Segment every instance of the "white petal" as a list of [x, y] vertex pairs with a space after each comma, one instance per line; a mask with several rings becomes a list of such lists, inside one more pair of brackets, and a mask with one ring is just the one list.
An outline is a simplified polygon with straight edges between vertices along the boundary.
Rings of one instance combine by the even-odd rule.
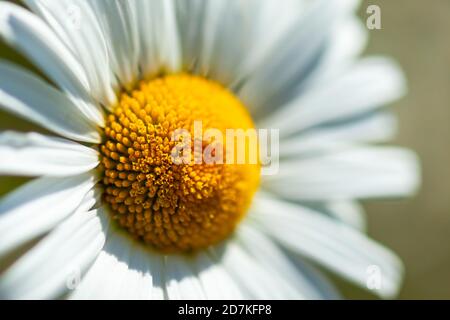
[[339, 77], [328, 83], [322, 83], [315, 88], [311, 88], [304, 94], [295, 99], [287, 105], [279, 109], [273, 114], [268, 116], [260, 125], [264, 128], [281, 128], [280, 136], [285, 137], [305, 129], [328, 122], [342, 120], [346, 118], [355, 117], [374, 110], [403, 96], [406, 90], [405, 79], [396, 64], [389, 60], [382, 58], [367, 58], [354, 65], [352, 69], [344, 73]]
[[[152, 299], [154, 291], [153, 284], [153, 279], [150, 260], [147, 256], [148, 254], [146, 251], [136, 247], [132, 247], [130, 251], [130, 256], [128, 262], [128, 270], [126, 273], [126, 277], [121, 289], [119, 299]], [[128, 240], [131, 242], [128, 238], [122, 240]], [[158, 289], [157, 285], [155, 289]]]
[[[271, 46], [284, 32], [300, 15], [303, 1], [287, 0], [280, 2], [265, 0], [251, 0], [247, 1], [233, 0], [219, 0], [215, 1], [201, 0], [188, 1], [176, 0], [177, 16], [183, 59], [183, 66], [190, 71], [213, 79], [227, 86], [232, 87], [236, 85], [255, 68]], [[277, 11], [277, 20], [272, 19], [273, 10]]]
[[225, 85], [229, 85], [236, 80], [241, 62], [248, 43], [248, 35], [245, 34], [248, 28], [245, 21], [246, 16], [241, 3], [237, 1], [205, 1], [204, 5], [205, 9], [203, 25], [203, 35], [199, 61], [199, 70], [201, 74], [215, 79]]
[[200, 53], [202, 49], [203, 36], [204, 30], [205, 9], [208, 2], [204, 0], [193, 0], [191, 1], [175, 0], [176, 11], [176, 15], [179, 32], [180, 49], [180, 53], [182, 57], [183, 66], [189, 70], [194, 71], [200, 57]]
[[140, 65], [144, 77], [154, 76], [158, 72], [165, 70], [173, 73], [181, 71], [181, 52], [179, 36], [177, 27], [175, 3], [171, 0], [163, 1], [136, 0], [132, 3], [137, 7], [138, 27], [141, 45]]
[[63, 42], [71, 49], [75, 56], [81, 63], [87, 75], [91, 94], [104, 105], [114, 105], [117, 99], [114, 91], [116, 83], [112, 76], [109, 64], [109, 57], [105, 40], [99, 24], [91, 8], [87, 2], [83, 1], [63, 0], [24, 0], [28, 7], [43, 18], [51, 27]]
[[159, 33], [155, 31], [158, 30], [154, 18], [161, 19], [161, 16], [157, 10], [162, 8], [164, 6], [162, 2], [158, 1], [136, 0], [131, 3], [138, 8], [137, 13], [137, 21], [136, 21], [138, 30], [140, 46], [141, 48], [139, 58], [139, 65], [141, 69], [142, 75], [145, 78], [150, 78], [159, 72], [161, 67], [159, 61], [158, 49], [159, 49], [158, 43]]
[[214, 259], [220, 262], [238, 285], [241, 289], [246, 299], [298, 299], [300, 295], [296, 288], [295, 288], [281, 277], [266, 268], [262, 265], [234, 240], [232, 240], [223, 245], [211, 249]]
[[23, 69], [8, 63], [0, 61], [0, 109], [8, 111], [33, 122], [62, 136], [80, 141], [96, 143], [100, 142], [100, 136], [93, 124], [88, 121], [80, 111], [77, 106], [61, 93], [27, 71]]
[[83, 279], [81, 283], [71, 295], [70, 299], [164, 299], [164, 285], [162, 277], [163, 271], [163, 255], [155, 254], [141, 248], [130, 239], [119, 234], [115, 231], [111, 230], [107, 238], [107, 242], [104, 248], [89, 271]]
[[[245, 12], [243, 16], [247, 23], [246, 28], [249, 29], [247, 36], [249, 39], [242, 40], [249, 43], [242, 54], [244, 60], [240, 68], [241, 77], [249, 75], [256, 68], [261, 65], [264, 58], [277, 48], [280, 39], [289, 31], [292, 26], [300, 20], [310, 4], [304, 0], [286, 0], [282, 1], [264, 0], [247, 0], [244, 6]], [[274, 19], [274, 12], [276, 12], [277, 19]], [[237, 34], [242, 37], [242, 31]]]
[[73, 142], [63, 139], [46, 136], [35, 133], [26, 134], [10, 132], [0, 134], [0, 174], [6, 175], [35, 176], [45, 175], [50, 176], [69, 176], [83, 173], [95, 168], [99, 164], [98, 154], [95, 150]]
[[89, 88], [86, 73], [70, 51], [51, 29], [40, 19], [36, 16], [28, 11], [16, 5], [6, 2], [0, 2], [0, 36], [9, 44], [23, 53], [39, 67], [59, 87], [68, 94], [69, 98], [77, 105], [86, 116], [98, 125], [104, 125], [104, 120], [100, 107], [92, 103], [89, 98]]
[[342, 22], [340, 22], [331, 35], [326, 48], [324, 55], [316, 68], [306, 82], [299, 87], [299, 90], [303, 89], [308, 90], [305, 87], [315, 84], [319, 86], [321, 81], [326, 81], [326, 79], [330, 79], [340, 73], [345, 71], [363, 52], [368, 42], [368, 31], [366, 27], [352, 11], [349, 16], [342, 17]]
[[131, 89], [138, 79], [139, 73], [139, 57], [141, 48], [140, 45], [137, 21], [138, 13], [139, 8], [135, 5], [133, 1], [111, 1], [95, 0], [90, 3], [98, 21], [102, 29], [111, 60], [112, 67], [114, 72], [122, 86]]
[[293, 254], [284, 248], [283, 252], [288, 255], [290, 262], [294, 264], [297, 269], [304, 277], [314, 284], [316, 291], [321, 293], [322, 299], [327, 300], [336, 300], [343, 299], [339, 291], [325, 274], [310, 262], [304, 258], [297, 254]]
[[282, 251], [278, 248], [274, 242], [254, 227], [249, 221], [238, 228], [238, 238], [250, 254], [263, 266], [270, 270], [295, 288], [302, 299], [328, 299], [336, 297], [336, 292], [327, 288], [329, 290], [321, 291], [324, 287], [322, 283], [324, 279], [317, 278], [302, 274], [302, 270], [297, 269], [295, 265], [291, 263]]
[[246, 50], [243, 48], [248, 45], [246, 34], [247, 28], [243, 7], [243, 3], [235, 0], [201, 1], [186, 1], [178, 0], [177, 7], [179, 27], [183, 51], [184, 63], [189, 70], [214, 79], [225, 85], [229, 85], [235, 80], [243, 54]]
[[338, 144], [347, 143], [365, 143], [386, 142], [393, 138], [397, 131], [397, 120], [395, 116], [388, 112], [380, 112], [364, 117], [359, 117], [346, 121], [320, 126], [289, 138], [281, 139], [279, 153], [282, 158], [298, 156], [314, 152], [323, 151]]
[[193, 263], [187, 258], [176, 255], [168, 255], [165, 259], [165, 269], [166, 287], [168, 299], [173, 300], [203, 300], [206, 298], [199, 280], [196, 274], [193, 270]]
[[399, 259], [390, 251], [374, 242], [352, 228], [304, 207], [274, 199], [266, 195], [259, 196], [254, 202], [251, 218], [260, 223], [262, 228], [286, 247], [310, 259], [319, 263], [355, 283], [364, 287], [369, 283], [371, 268], [378, 268], [381, 273], [380, 277], [381, 287], [375, 293], [383, 297], [393, 297], [397, 293], [402, 278], [403, 268]]
[[59, 178], [44, 177], [37, 179], [14, 191], [0, 201], [0, 256], [36, 237], [50, 230], [61, 221], [76, 210], [84, 201], [88, 201], [85, 197], [95, 184], [96, 178], [90, 173], [86, 173], [78, 176]]
[[[164, 291], [165, 285], [162, 278], [163, 266], [161, 257], [157, 254], [149, 253], [147, 249], [139, 244], [133, 243], [129, 238], [121, 237], [120, 241], [126, 241], [131, 245], [129, 258], [128, 259], [128, 269], [124, 276], [125, 276], [120, 292], [119, 299], [146, 299], [144, 300], [154, 299], [159, 300], [164, 299]], [[119, 259], [125, 261], [124, 257]], [[108, 251], [112, 253], [113, 251]]]
[[367, 229], [367, 219], [364, 210], [360, 204], [354, 201], [344, 201], [336, 201], [328, 203], [326, 205], [327, 212], [333, 217], [353, 228], [360, 231], [365, 232]]
[[0, 278], [0, 296], [9, 299], [43, 299], [56, 298], [62, 295], [78, 283], [83, 272], [88, 268], [100, 251], [103, 246], [105, 238], [101, 222], [95, 211], [89, 212], [78, 212], [70, 217], [10, 267]]
[[271, 176], [265, 176], [263, 186], [275, 193], [292, 200], [323, 200], [361, 198], [398, 197], [410, 195], [417, 190], [420, 178], [417, 157], [412, 152], [398, 148], [382, 147], [336, 148], [333, 152], [304, 158], [281, 161], [279, 174]]
[[[128, 283], [129, 267], [128, 267], [131, 249], [130, 245], [130, 241], [123, 241], [124, 238], [114, 237], [109, 234], [107, 238], [107, 242], [98, 259], [103, 259], [104, 261], [99, 260], [107, 267], [101, 271], [104, 273], [102, 277], [98, 276], [96, 280], [96, 288], [91, 293], [91, 298], [98, 299], [122, 299], [126, 298], [122, 293], [122, 291]], [[92, 268], [98, 268], [95, 264]], [[132, 299], [134, 296], [128, 298]]]
[[200, 251], [194, 258], [195, 270], [196, 271], [206, 297], [209, 300], [232, 300], [243, 299], [243, 295], [238, 286], [219, 262], [213, 261], [209, 255]]
[[263, 113], [275, 105], [278, 105], [277, 100], [293, 87], [298, 85], [310, 72], [315, 61], [320, 55], [324, 42], [338, 20], [346, 11], [341, 1], [316, 1], [310, 6], [301, 19], [291, 26], [273, 47], [273, 50], [266, 55], [258, 67], [246, 81], [240, 92], [240, 97], [253, 114], [259, 112]]

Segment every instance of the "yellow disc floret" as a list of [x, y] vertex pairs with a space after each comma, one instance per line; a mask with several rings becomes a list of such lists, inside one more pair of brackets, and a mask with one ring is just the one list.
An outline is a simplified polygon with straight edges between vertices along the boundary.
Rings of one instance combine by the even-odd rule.
[[[204, 130], [214, 128], [225, 134], [226, 129], [252, 129], [254, 125], [245, 108], [237, 98], [220, 85], [208, 80], [190, 75], [181, 74], [165, 76], [148, 82], [142, 82], [137, 89], [130, 94], [123, 94], [119, 103], [108, 116], [105, 129], [105, 142], [101, 145], [104, 194], [104, 201], [108, 204], [112, 217], [126, 230], [137, 239], [165, 253], [194, 251], [215, 244], [230, 235], [247, 210], [259, 183], [260, 166], [256, 164], [240, 164], [212, 163], [174, 162], [173, 151], [179, 142], [174, 140], [174, 133], [182, 129], [191, 134], [191, 141], [187, 141], [192, 151], [192, 160], [199, 154], [194, 148], [196, 144], [195, 123], [201, 121]], [[200, 144], [204, 146], [212, 141], [202, 140]]]

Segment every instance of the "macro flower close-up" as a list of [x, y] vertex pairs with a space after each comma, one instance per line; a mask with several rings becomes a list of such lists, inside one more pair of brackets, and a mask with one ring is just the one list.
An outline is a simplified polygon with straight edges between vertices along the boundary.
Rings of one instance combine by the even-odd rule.
[[[5, 59], [0, 61], [0, 109], [42, 127], [42, 132], [0, 131], [0, 175], [26, 177], [26, 182], [0, 199], [0, 299], [342, 299], [329, 275], [373, 292], [378, 298], [395, 298], [401, 288], [404, 271], [403, 264], [393, 251], [367, 236], [366, 216], [360, 201], [370, 199], [395, 199], [414, 195], [421, 181], [418, 160], [413, 151], [387, 144], [396, 133], [397, 121], [387, 106], [406, 95], [407, 85], [401, 67], [385, 56], [361, 56], [368, 40], [368, 31], [357, 15], [360, 2], [355, 0], [26, 0], [16, 3], [0, 1], [0, 40], [28, 60], [32, 69]], [[266, 133], [271, 146], [265, 147], [261, 137], [252, 146], [250, 134], [243, 149], [228, 144], [230, 131]], [[252, 150], [268, 151], [266, 158], [251, 162]], [[235, 163], [235, 153], [245, 161]], [[227, 144], [217, 138], [227, 135]]]

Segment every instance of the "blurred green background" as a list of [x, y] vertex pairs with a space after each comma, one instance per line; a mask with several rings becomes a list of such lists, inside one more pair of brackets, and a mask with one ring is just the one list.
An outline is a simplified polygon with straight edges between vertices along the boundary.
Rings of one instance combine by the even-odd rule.
[[[450, 1], [446, 0], [423, 1], [419, 0], [377, 0], [363, 2], [361, 9], [361, 18], [366, 19], [365, 10], [369, 4], [376, 4], [380, 6], [382, 14], [382, 30], [370, 31], [370, 42], [367, 53], [392, 55], [403, 67], [409, 82], [409, 95], [394, 105], [400, 119], [400, 131], [395, 143], [414, 149], [419, 155], [422, 161], [423, 179], [422, 189], [416, 197], [407, 201], [367, 203], [370, 235], [388, 246], [398, 253], [406, 265], [406, 278], [400, 298], [407, 299], [450, 299], [450, 36]], [[349, 295], [357, 298], [366, 296], [361, 293], [350, 290]]]
[[[450, 299], [450, 35], [450, 0], [423, 1], [419, 0], [374, 0], [363, 2], [360, 13], [362, 19], [367, 19], [366, 8], [371, 4], [380, 5], [382, 16], [382, 30], [370, 31], [370, 43], [366, 54], [381, 54], [393, 56], [403, 67], [409, 81], [409, 95], [394, 106], [400, 120], [400, 132], [395, 143], [415, 150], [421, 156], [423, 171], [423, 187], [416, 197], [408, 200], [366, 203], [369, 221], [369, 234], [398, 253], [406, 265], [406, 279], [400, 295], [400, 299]], [[0, 112], [0, 129], [37, 130], [32, 125]], [[375, 297], [335, 278], [341, 291], [347, 298], [370, 299]], [[0, 177], [0, 196], [25, 180]], [[0, 44], [0, 57], [7, 58], [27, 64], [20, 56]]]

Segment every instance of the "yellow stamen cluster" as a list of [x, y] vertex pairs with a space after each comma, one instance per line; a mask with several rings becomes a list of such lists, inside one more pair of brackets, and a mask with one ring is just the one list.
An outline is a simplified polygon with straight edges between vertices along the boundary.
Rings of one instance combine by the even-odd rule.
[[[243, 164], [175, 164], [171, 152], [178, 143], [172, 139], [174, 130], [184, 129], [190, 132], [192, 137], [192, 151], [194, 156], [194, 121], [202, 121], [203, 129], [213, 128], [225, 133], [226, 129], [249, 129], [255, 127], [245, 108], [238, 99], [221, 86], [211, 81], [190, 75], [181, 74], [167, 76], [147, 82], [142, 82], [137, 89], [130, 94], [123, 94], [119, 103], [108, 116], [105, 131], [106, 141], [101, 145], [104, 198], [114, 219], [126, 230], [137, 239], [165, 253], [192, 251], [207, 247], [224, 239], [232, 233], [236, 225], [245, 214], [259, 183], [260, 165]], [[203, 140], [203, 144], [211, 142]]]

